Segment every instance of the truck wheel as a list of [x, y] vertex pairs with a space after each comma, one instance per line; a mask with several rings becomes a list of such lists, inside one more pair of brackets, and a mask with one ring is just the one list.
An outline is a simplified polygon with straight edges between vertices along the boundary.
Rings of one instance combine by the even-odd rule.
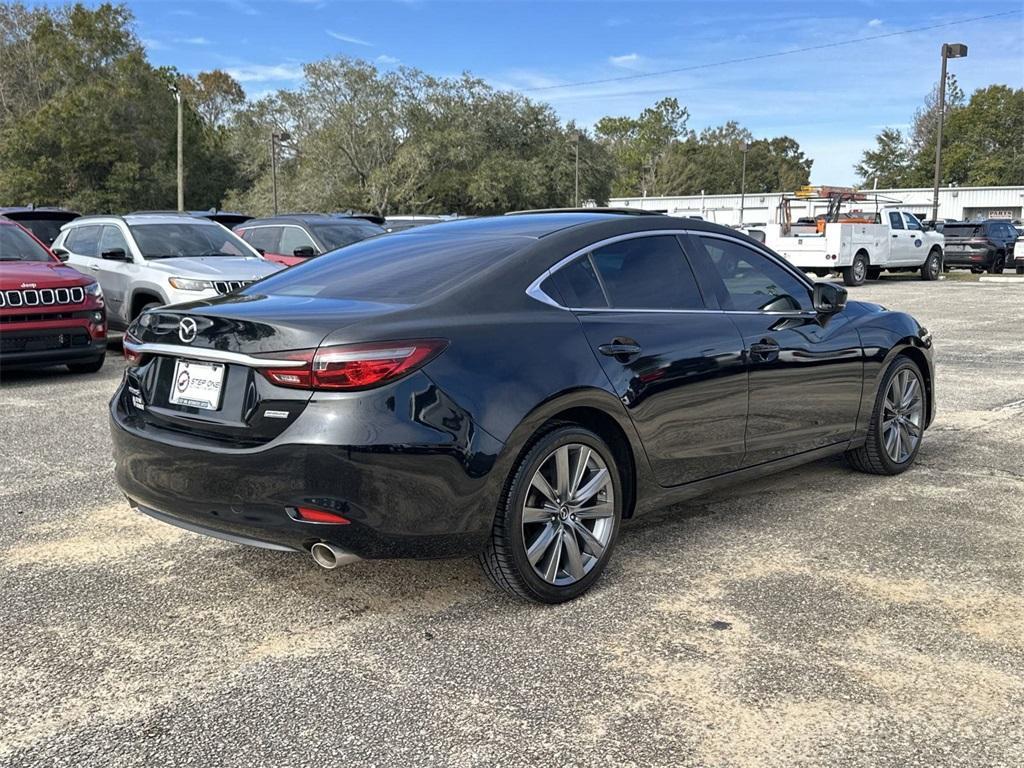
[[1004, 271], [1005, 261], [1005, 257], [1001, 254], [997, 254], [994, 259], [989, 269], [990, 274], [1000, 274]]
[[844, 283], [848, 286], [858, 286], [863, 285], [867, 277], [868, 267], [868, 260], [866, 254], [859, 252], [855, 256], [851, 266], [843, 268], [842, 272]]
[[942, 261], [941, 252], [937, 249], [933, 249], [924, 263], [921, 268], [921, 274], [923, 280], [930, 281], [937, 280], [942, 272]]
[[867, 279], [872, 280], [879, 280], [882, 270], [882, 269], [878, 267], [869, 267], [867, 270]]

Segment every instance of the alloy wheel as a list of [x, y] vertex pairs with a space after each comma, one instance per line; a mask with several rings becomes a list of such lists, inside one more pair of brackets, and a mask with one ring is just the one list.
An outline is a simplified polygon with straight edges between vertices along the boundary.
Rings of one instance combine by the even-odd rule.
[[567, 586], [580, 580], [598, 563], [608, 546], [614, 530], [615, 500], [614, 487], [608, 466], [596, 450], [583, 444], [574, 443], [560, 446], [547, 455], [534, 474], [527, 492], [522, 513], [523, 537], [527, 558], [537, 575], [547, 582], [557, 586]]
[[889, 383], [884, 400], [882, 424], [883, 442], [887, 454], [892, 461], [898, 464], [908, 461], [916, 449], [923, 433], [924, 402], [921, 381], [917, 373], [911, 367], [900, 369]]
[[865, 280], [867, 273], [867, 263], [862, 259], [857, 258], [854, 262], [853, 266], [854, 278], [859, 284]]

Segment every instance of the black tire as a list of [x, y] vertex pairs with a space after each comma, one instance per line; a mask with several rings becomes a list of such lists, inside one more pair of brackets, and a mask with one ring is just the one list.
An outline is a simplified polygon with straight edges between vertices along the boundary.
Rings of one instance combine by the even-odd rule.
[[867, 279], [872, 280], [878, 280], [880, 277], [882, 269], [878, 267], [868, 267], [867, 272]]
[[997, 254], [994, 259], [988, 270], [990, 274], [1002, 274], [1005, 266], [1005, 256], [1001, 254]]
[[1024, 275], [1024, 266], [1016, 266], [1015, 271], [1016, 275]]
[[867, 278], [869, 268], [867, 255], [862, 251], [856, 254], [851, 266], [843, 268], [842, 272], [844, 283], [848, 286], [859, 286], [863, 284]]
[[136, 318], [140, 316], [144, 313], [152, 309], [157, 308], [164, 305], [158, 302], [149, 302], [142, 306]]
[[98, 357], [88, 362], [76, 362], [67, 364], [68, 369], [74, 373], [96, 373], [103, 367], [105, 360], [105, 352]]
[[[893, 360], [882, 379], [873, 408], [866, 441], [864, 445], [847, 452], [847, 458], [854, 468], [865, 473], [881, 475], [897, 475], [908, 469], [915, 462], [923, 437], [923, 426], [928, 410], [927, 391], [924, 385], [924, 376], [915, 362], [906, 356], [900, 355]], [[885, 446], [882, 422], [886, 395], [892, 381], [900, 372], [910, 369], [917, 378], [920, 389], [922, 406], [921, 434], [909, 457], [901, 462], [895, 461], [888, 453]]]
[[[621, 524], [624, 494], [620, 472], [613, 452], [601, 437], [591, 431], [575, 425], [556, 424], [536, 437], [513, 471], [498, 506], [490, 538], [479, 558], [483, 571], [496, 586], [517, 597], [541, 603], [556, 604], [575, 598], [587, 591], [600, 576], [612, 554]], [[550, 583], [535, 571], [527, 555], [527, 545], [523, 522], [523, 513], [534, 476], [558, 447], [581, 444], [595, 452], [607, 468], [614, 496], [610, 535], [600, 557], [596, 558], [584, 576], [573, 583], [563, 586]], [[572, 531], [568, 522], [563, 528]]]
[[921, 276], [923, 280], [930, 281], [938, 280], [943, 271], [941, 251], [936, 247], [929, 253], [928, 257], [921, 268]]

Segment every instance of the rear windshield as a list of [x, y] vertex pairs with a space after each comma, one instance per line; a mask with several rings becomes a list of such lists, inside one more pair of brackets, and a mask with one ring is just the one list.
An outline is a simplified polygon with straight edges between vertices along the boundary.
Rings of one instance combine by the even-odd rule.
[[174, 223], [131, 224], [129, 227], [145, 259], [154, 259], [180, 257], [253, 256], [252, 251], [235, 235], [219, 225], [211, 223], [183, 223]]
[[20, 224], [31, 231], [34, 235], [46, 244], [52, 244], [53, 242], [60, 233], [60, 227], [70, 219], [64, 218], [34, 218], [18, 216], [15, 220]]
[[984, 226], [975, 224], [946, 224], [943, 229], [944, 235], [948, 237], [980, 237], [984, 235]]
[[313, 224], [312, 228], [328, 250], [333, 250], [365, 239], [383, 233], [384, 229], [369, 222], [363, 223], [329, 224]]
[[412, 233], [368, 239], [277, 273], [241, 293], [318, 297], [389, 303], [415, 303], [436, 297], [487, 267], [517, 251], [530, 241], [520, 238], [500, 238], [426, 237]]
[[7, 225], [0, 225], [0, 261], [18, 261], [49, 262], [53, 259], [41, 245], [28, 234], [17, 226]]

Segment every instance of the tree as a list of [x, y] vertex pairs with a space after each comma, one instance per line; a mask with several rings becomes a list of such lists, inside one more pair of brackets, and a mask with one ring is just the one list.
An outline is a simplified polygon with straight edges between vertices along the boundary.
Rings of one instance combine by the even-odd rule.
[[605, 144], [615, 162], [616, 174], [612, 186], [613, 193], [620, 196], [653, 192], [658, 185], [659, 166], [672, 146], [686, 136], [686, 126], [689, 116], [688, 110], [680, 105], [675, 98], [665, 98], [643, 111], [639, 117], [603, 117], [596, 123], [595, 130], [599, 140]]
[[881, 188], [897, 188], [905, 186], [909, 181], [912, 154], [906, 138], [899, 129], [886, 127], [876, 136], [876, 147], [863, 153], [861, 161], [854, 167], [864, 186], [874, 184]]
[[224, 127], [245, 102], [245, 93], [240, 84], [229, 74], [222, 70], [216, 69], [209, 72], [202, 72], [194, 77], [186, 75], [180, 78], [179, 85], [184, 98], [206, 124], [212, 127]]
[[950, 114], [945, 133], [943, 159], [943, 183], [977, 186], [1021, 184], [1024, 179], [1024, 88], [1013, 89], [1004, 85], [993, 85], [974, 91], [967, 105]]

